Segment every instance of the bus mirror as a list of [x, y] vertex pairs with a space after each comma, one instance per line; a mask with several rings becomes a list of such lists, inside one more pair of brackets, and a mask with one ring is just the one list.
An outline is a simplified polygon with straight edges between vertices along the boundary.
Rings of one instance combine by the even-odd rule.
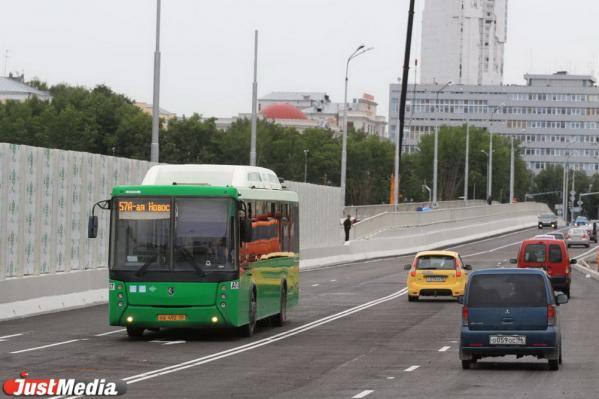
[[252, 229], [251, 222], [249, 219], [245, 218], [243, 219], [242, 219], [240, 224], [241, 236], [241, 241], [244, 242], [251, 242], [252, 240]]
[[95, 238], [97, 237], [98, 227], [98, 217], [94, 215], [93, 216], [89, 216], [88, 223], [88, 238]]

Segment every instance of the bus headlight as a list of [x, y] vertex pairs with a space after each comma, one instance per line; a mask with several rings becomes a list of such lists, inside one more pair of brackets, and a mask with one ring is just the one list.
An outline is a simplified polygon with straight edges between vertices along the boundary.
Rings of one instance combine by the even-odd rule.
[[218, 322], [218, 318], [215, 316], [214, 315], [211, 319], [212, 323], [216, 323]]
[[127, 322], [129, 323], [133, 322], [133, 318], [132, 316], [128, 316], [126, 319]]

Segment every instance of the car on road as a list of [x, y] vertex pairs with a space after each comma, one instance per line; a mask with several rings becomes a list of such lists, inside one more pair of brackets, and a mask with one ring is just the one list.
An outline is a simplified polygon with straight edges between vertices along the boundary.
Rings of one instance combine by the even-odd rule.
[[520, 246], [517, 259], [511, 259], [510, 262], [517, 265], [518, 268], [535, 268], [544, 270], [548, 275], [552, 285], [556, 291], [561, 291], [570, 298], [571, 274], [571, 264], [577, 263], [576, 259], [570, 259], [565, 241], [543, 236], [544, 237], [523, 240]]
[[566, 241], [568, 248], [576, 245], [580, 246], [584, 246], [589, 249], [590, 245], [590, 238], [586, 228], [582, 227], [580, 228], [573, 228], [569, 229], [566, 235]]
[[558, 321], [557, 306], [568, 302], [567, 295], [561, 294], [555, 296], [547, 275], [543, 270], [506, 268], [478, 270], [471, 274], [464, 297], [459, 299], [463, 303], [459, 355], [463, 369], [468, 369], [481, 358], [514, 355], [518, 358], [525, 356], [534, 356], [540, 359], [547, 359], [550, 370], [557, 370], [562, 361], [562, 341]]
[[590, 241], [597, 243], [598, 239], [597, 238], [597, 232], [599, 225], [599, 221], [595, 220], [591, 220], [585, 227], [586, 227], [587, 233], [589, 236]]
[[551, 232], [546, 234], [553, 237], [556, 239], [561, 240], [565, 240], [565, 235], [561, 232]]
[[556, 215], [552, 213], [547, 213], [545, 214], [539, 215], [538, 220], [538, 228], [541, 229], [544, 227], [551, 227], [555, 229], [557, 229], [558, 225], [558, 220]]
[[410, 270], [407, 278], [408, 296], [408, 301], [416, 301], [422, 296], [449, 296], [458, 297], [463, 295], [465, 285], [467, 281], [467, 271], [472, 269], [470, 265], [466, 265], [457, 252], [447, 251], [426, 251], [417, 253], [412, 263], [404, 266], [405, 270]]
[[589, 220], [584, 216], [578, 216], [575, 220], [574, 225], [577, 226], [585, 226], [589, 224]]

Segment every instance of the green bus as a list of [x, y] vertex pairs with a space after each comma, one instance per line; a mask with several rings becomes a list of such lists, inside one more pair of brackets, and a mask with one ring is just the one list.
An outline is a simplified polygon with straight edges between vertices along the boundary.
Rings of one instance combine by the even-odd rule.
[[94, 215], [95, 206], [110, 210], [109, 275], [109, 323], [114, 326], [125, 326], [130, 337], [141, 337], [145, 329], [176, 328], [235, 327], [244, 337], [253, 335], [257, 320], [268, 319], [280, 327], [286, 320], [288, 308], [297, 304], [299, 299], [299, 214], [297, 194], [283, 188], [273, 171], [256, 167], [220, 165], [156, 165], [149, 170], [141, 185], [113, 187], [111, 199], [94, 205], [89, 222], [88, 235], [93, 239], [97, 234], [98, 217]]

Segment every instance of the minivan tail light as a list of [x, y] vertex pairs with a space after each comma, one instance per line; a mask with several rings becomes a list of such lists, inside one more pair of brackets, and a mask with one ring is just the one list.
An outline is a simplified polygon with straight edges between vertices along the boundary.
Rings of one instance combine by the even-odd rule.
[[412, 267], [410, 271], [410, 276], [412, 277], [416, 277], [416, 271], [415, 267]]
[[460, 268], [458, 267], [456, 267], [456, 271], [455, 274], [456, 278], [457, 278], [461, 277], [462, 273]]
[[556, 319], [556, 310], [554, 305], [547, 305], [547, 321], [548, 325], [555, 325]]
[[469, 311], [467, 305], [463, 305], [462, 312], [462, 324], [463, 326], [467, 326], [468, 324]]

